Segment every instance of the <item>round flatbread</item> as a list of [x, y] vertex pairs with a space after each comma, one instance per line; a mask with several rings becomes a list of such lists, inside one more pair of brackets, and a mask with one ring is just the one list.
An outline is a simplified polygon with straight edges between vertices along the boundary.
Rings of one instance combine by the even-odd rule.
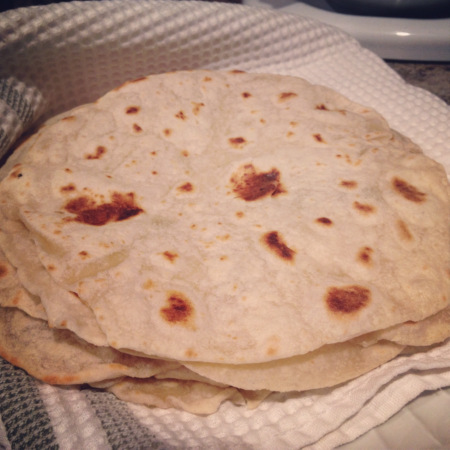
[[[177, 360], [233, 364], [261, 363], [292, 357], [407, 321], [420, 321], [447, 307], [449, 300], [449, 186], [444, 168], [423, 154], [416, 145], [389, 128], [385, 120], [371, 109], [356, 104], [333, 91], [293, 77], [235, 72], [191, 71], [150, 76], [122, 85], [93, 104], [78, 107], [44, 126], [18, 150], [2, 172], [4, 179], [0, 185], [0, 226], [4, 231], [0, 246], [19, 272], [28, 264], [26, 256], [16, 253], [11, 231], [18, 223], [46, 274], [41, 285], [21, 279], [25, 288], [41, 297], [51, 323], [72, 329], [89, 340], [94, 326], [98, 324], [97, 337], [116, 349]], [[83, 321], [67, 321], [71, 308], [53, 294], [56, 288], [71, 293], [70, 299], [79, 302], [92, 329], [85, 333]]]

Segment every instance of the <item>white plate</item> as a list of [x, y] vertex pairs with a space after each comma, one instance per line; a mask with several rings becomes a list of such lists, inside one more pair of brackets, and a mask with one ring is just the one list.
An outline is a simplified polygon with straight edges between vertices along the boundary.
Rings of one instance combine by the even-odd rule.
[[[436, 61], [450, 61], [450, 18], [434, 19], [412, 19], [381, 17], [367, 17], [337, 13], [328, 6], [318, 7], [296, 0], [244, 0], [243, 3], [252, 6], [269, 7], [281, 12], [286, 12], [313, 18], [340, 28], [352, 35], [364, 46], [385, 59]], [[323, 1], [319, 0], [315, 2], [309, 2], [320, 6]]]

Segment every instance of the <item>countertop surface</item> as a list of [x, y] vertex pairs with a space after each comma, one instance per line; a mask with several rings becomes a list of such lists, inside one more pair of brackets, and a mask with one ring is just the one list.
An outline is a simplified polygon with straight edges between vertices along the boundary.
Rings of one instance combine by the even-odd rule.
[[441, 98], [450, 105], [450, 63], [419, 62], [399, 61], [386, 61], [388, 65], [392, 68], [403, 78], [409, 83], [413, 85], [429, 91]]

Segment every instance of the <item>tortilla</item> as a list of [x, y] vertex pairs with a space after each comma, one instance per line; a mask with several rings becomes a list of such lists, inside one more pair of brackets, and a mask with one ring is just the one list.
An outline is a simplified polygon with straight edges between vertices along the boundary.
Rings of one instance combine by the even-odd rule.
[[[104, 387], [118, 395], [147, 404], [192, 408], [182, 400], [186, 385], [210, 399], [205, 411], [215, 410], [223, 399], [242, 402], [242, 389], [252, 392], [301, 390], [332, 386], [354, 378], [395, 357], [406, 346], [429, 346], [450, 337], [449, 303], [450, 281], [449, 183], [444, 168], [424, 154], [412, 141], [393, 130], [375, 110], [357, 104], [326, 87], [313, 85], [302, 79], [277, 75], [197, 70], [154, 75], [123, 84], [97, 101], [53, 118], [19, 146], [0, 173], [0, 305], [25, 311], [3, 311], [0, 331], [5, 337], [2, 354], [40, 379], [49, 379], [39, 362], [39, 351], [26, 351], [28, 336], [15, 346], [6, 336], [15, 330], [16, 342], [29, 326], [36, 341], [46, 342], [47, 353], [58, 344], [85, 355], [85, 348], [110, 355], [74, 368], [54, 363], [58, 381], [74, 370], [78, 379]], [[111, 370], [111, 356], [137, 358], [152, 367], [163, 360], [168, 366], [148, 376], [132, 368]], [[177, 401], [168, 400], [165, 391], [169, 379], [174, 393]]]

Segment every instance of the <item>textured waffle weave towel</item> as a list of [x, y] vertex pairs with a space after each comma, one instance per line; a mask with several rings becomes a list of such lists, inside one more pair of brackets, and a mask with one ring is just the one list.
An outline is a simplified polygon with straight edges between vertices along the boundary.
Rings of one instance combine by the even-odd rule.
[[[358, 102], [374, 107], [386, 117], [391, 126], [416, 141], [427, 153], [450, 169], [450, 109], [446, 104], [429, 93], [406, 84], [377, 57], [342, 32], [309, 19], [239, 5], [190, 1], [113, 0], [109, 1], [64, 3], [8, 11], [0, 15], [0, 150], [4, 152], [9, 145], [41, 111], [40, 120], [72, 107], [92, 100], [126, 80], [153, 73], [186, 68], [239, 69], [301, 76], [313, 82], [329, 86]], [[336, 388], [294, 395], [275, 394], [253, 412], [225, 403], [216, 414], [200, 418], [180, 411], [150, 409], [120, 402], [108, 393], [54, 387], [37, 382], [20, 370], [0, 360], [0, 448], [122, 449], [153, 448], [244, 448], [272, 449], [308, 447], [327, 449], [351, 441], [368, 430], [385, 421], [422, 392], [450, 385], [450, 342], [427, 353], [400, 357], [364, 376]]]

